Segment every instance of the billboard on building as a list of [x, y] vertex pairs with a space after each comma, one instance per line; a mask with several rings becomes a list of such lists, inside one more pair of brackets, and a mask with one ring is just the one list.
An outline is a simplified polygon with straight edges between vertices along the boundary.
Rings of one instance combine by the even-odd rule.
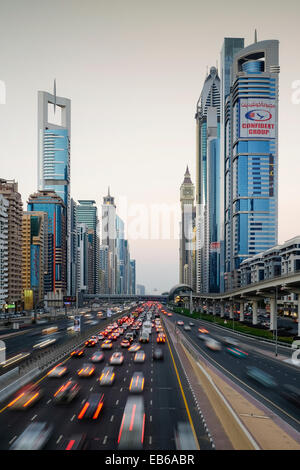
[[251, 98], [247, 99], [239, 99], [239, 138], [261, 139], [263, 138], [274, 139], [276, 136], [276, 104], [275, 99], [268, 99], [264, 98], [260, 99]]

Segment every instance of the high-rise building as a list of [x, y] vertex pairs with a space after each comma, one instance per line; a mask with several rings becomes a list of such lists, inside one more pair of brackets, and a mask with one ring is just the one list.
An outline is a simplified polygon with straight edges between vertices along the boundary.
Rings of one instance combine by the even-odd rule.
[[77, 277], [76, 275], [77, 281], [77, 291], [79, 292], [88, 293], [88, 268], [89, 252], [88, 229], [87, 225], [83, 224], [77, 224]]
[[89, 286], [89, 290], [92, 289], [91, 294], [95, 294], [99, 293], [99, 247], [98, 224], [98, 216], [96, 202], [93, 200], [79, 200], [76, 210], [77, 224], [84, 224], [89, 228], [88, 236], [89, 242], [92, 248], [92, 253], [89, 265], [89, 277], [90, 281]]
[[111, 197], [109, 187], [108, 190], [108, 195], [103, 198], [102, 213], [102, 245], [107, 245], [109, 249], [108, 260], [108, 290], [110, 294], [115, 294], [117, 289], [116, 281], [117, 275], [116, 273], [117, 269], [117, 235], [116, 210], [116, 206], [114, 201], [114, 197]]
[[[67, 246], [66, 250], [67, 260], [67, 290], [69, 294], [74, 290], [74, 282], [72, 283], [72, 274], [74, 278], [74, 270], [71, 266], [71, 214], [70, 191], [70, 152], [71, 130], [71, 101], [67, 98], [56, 96], [56, 84], [54, 84], [54, 94], [43, 91], [38, 91], [38, 190], [53, 190], [63, 201], [65, 206], [66, 218], [66, 242]], [[49, 116], [52, 116], [51, 107], [54, 111], [53, 119]]]
[[70, 205], [70, 253], [70, 257], [68, 265], [69, 266], [68, 275], [68, 295], [72, 296], [76, 296], [77, 276], [77, 252], [78, 254], [77, 245], [78, 238], [77, 227], [77, 209], [76, 211], [77, 206], [76, 202], [71, 198]]
[[34, 307], [44, 300], [44, 275], [47, 271], [45, 251], [47, 248], [48, 242], [47, 238], [48, 222], [47, 214], [44, 212], [35, 212], [23, 212], [22, 227], [22, 284], [25, 303], [25, 310], [26, 308], [26, 291], [32, 291], [32, 303]]
[[5, 303], [8, 296], [8, 213], [9, 201], [0, 194], [0, 309], [2, 309]]
[[108, 294], [108, 257], [109, 247], [106, 245], [100, 245], [100, 277], [99, 275], [100, 283], [100, 293], [103, 294]]
[[125, 294], [125, 247], [124, 240], [124, 223], [122, 219], [116, 214], [116, 259], [117, 263], [116, 268], [116, 294]]
[[136, 294], [136, 261], [132, 259], [131, 261], [130, 259], [130, 290], [129, 294]]
[[180, 249], [179, 283], [192, 284], [191, 265], [191, 260], [190, 256], [192, 249], [193, 231], [193, 227], [195, 223], [195, 209], [194, 205], [195, 193], [195, 188], [191, 180], [189, 169], [187, 166], [183, 182], [180, 188], [181, 215], [180, 230]]
[[145, 286], [143, 285], [137, 284], [136, 289], [137, 296], [138, 295], [145, 295], [146, 291]]
[[47, 214], [47, 239], [48, 243], [47, 250], [47, 270], [44, 276], [44, 295], [47, 306], [54, 307], [62, 305], [63, 297], [66, 293], [66, 260], [67, 256], [66, 249], [66, 207], [61, 197], [51, 190], [41, 190], [29, 196], [27, 208], [29, 212], [43, 212]]
[[[225, 287], [224, 272], [230, 272], [230, 233], [229, 226], [231, 202], [231, 187], [230, 183], [231, 165], [231, 149], [230, 145], [231, 137], [231, 127], [227, 125], [230, 121], [231, 105], [230, 87], [232, 82], [231, 71], [234, 55], [239, 51], [244, 48], [244, 38], [224, 38], [221, 54], [220, 68], [221, 88], [221, 128], [220, 151], [220, 183], [221, 189], [220, 210], [221, 226], [220, 241], [220, 291], [224, 293]], [[228, 132], [224, 132], [226, 126]]]
[[[7, 266], [8, 270], [7, 285], [7, 294], [6, 301], [9, 303], [15, 303], [16, 308], [20, 308], [22, 300], [22, 220], [23, 206], [20, 193], [18, 191], [18, 184], [13, 180], [0, 179], [0, 193], [8, 203], [7, 212], [4, 208], [6, 204], [5, 202], [2, 206], [2, 211], [6, 212], [8, 223], [4, 223], [3, 227], [7, 226], [7, 245], [5, 240], [3, 252], [5, 254], [7, 246]], [[6, 233], [4, 233], [4, 238], [6, 238]], [[6, 218], [5, 213], [2, 217]]]
[[234, 55], [231, 71], [230, 114], [225, 123], [225, 139], [229, 146], [231, 163], [229, 168], [225, 167], [228, 174], [228, 183], [226, 187], [230, 186], [230, 199], [227, 219], [226, 244], [226, 289], [232, 289], [238, 287], [240, 283], [240, 272], [239, 267], [242, 261], [263, 251], [277, 244], [278, 218], [278, 104], [279, 42], [275, 40], [266, 40], [255, 43], [241, 50]]
[[220, 182], [220, 80], [216, 67], [211, 67], [210, 71], [205, 80], [201, 94], [197, 104], [197, 108], [195, 117], [196, 121], [197, 139], [196, 168], [196, 206], [197, 248], [196, 258], [197, 280], [197, 292], [215, 292], [219, 291], [220, 277], [220, 235], [220, 221], [221, 217], [220, 204], [221, 193]]

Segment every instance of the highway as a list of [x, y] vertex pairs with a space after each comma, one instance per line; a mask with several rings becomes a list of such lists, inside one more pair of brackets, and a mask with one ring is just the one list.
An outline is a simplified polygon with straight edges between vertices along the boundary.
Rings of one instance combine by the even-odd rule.
[[[211, 449], [211, 445], [199, 418], [193, 398], [175, 353], [168, 341], [160, 346], [164, 353], [163, 361], [153, 360], [152, 354], [157, 345], [154, 328], [148, 344], [143, 344], [141, 348], [146, 354], [145, 362], [141, 364], [134, 363], [133, 358], [135, 354], [121, 347], [122, 335], [114, 342], [112, 350], [104, 350], [105, 361], [95, 364], [95, 374], [88, 378], [78, 377], [77, 372], [84, 364], [89, 362], [92, 355], [95, 351], [100, 349], [99, 342], [95, 347], [85, 348], [84, 356], [80, 358], [67, 357], [64, 362], [68, 369], [67, 377], [51, 378], [45, 375], [35, 380], [43, 390], [43, 397], [31, 407], [25, 410], [12, 410], [6, 406], [12, 399], [12, 396], [3, 404], [0, 413], [0, 450], [8, 449], [28, 425], [32, 422], [46, 422], [52, 424], [54, 428], [50, 439], [45, 448], [49, 450], [65, 449], [72, 435], [82, 433], [87, 435], [88, 448], [92, 450], [114, 450], [118, 448], [117, 441], [126, 400], [132, 394], [128, 391], [133, 372], [142, 371], [146, 380], [143, 394], [146, 418], [143, 450], [176, 450], [175, 430], [179, 422], [190, 423], [194, 429], [201, 449]], [[79, 420], [78, 415], [89, 395], [94, 392], [104, 392], [104, 404], [99, 417], [95, 421], [86, 419]], [[79, 383], [81, 388], [79, 394], [71, 403], [64, 405], [54, 404], [53, 395], [68, 378], [72, 378]], [[120, 350], [124, 355], [124, 364], [115, 366], [116, 379], [112, 386], [100, 386], [98, 380], [103, 368], [108, 365], [111, 354]]]
[[[300, 383], [300, 369], [274, 357], [275, 346], [264, 342], [247, 338], [233, 331], [225, 329], [206, 321], [191, 319], [185, 316], [173, 313], [172, 316], [165, 317], [174, 325], [175, 332], [175, 321], [182, 320], [186, 326], [191, 322], [195, 324], [191, 327], [191, 331], [185, 331], [183, 326], [178, 326], [181, 332], [200, 353], [206, 359], [223, 373], [240, 386], [256, 399], [268, 407], [298, 431], [300, 431], [300, 408], [295, 405], [280, 395], [283, 385], [288, 384], [298, 388]], [[198, 338], [199, 332], [199, 327], [204, 328], [208, 331], [207, 335], [215, 339], [220, 342], [226, 337], [230, 337], [238, 340], [240, 349], [248, 353], [247, 357], [239, 358], [229, 354], [223, 343], [221, 351], [214, 351], [207, 348], [204, 341]], [[247, 376], [246, 371], [246, 366], [255, 366], [273, 377], [277, 383], [276, 387], [269, 388], [264, 386]], [[287, 358], [291, 358], [291, 352], [282, 347], [278, 347], [278, 354]]]

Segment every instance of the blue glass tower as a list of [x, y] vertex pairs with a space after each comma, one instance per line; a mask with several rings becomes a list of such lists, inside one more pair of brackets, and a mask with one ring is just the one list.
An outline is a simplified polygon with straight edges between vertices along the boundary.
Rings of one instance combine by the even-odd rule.
[[232, 68], [232, 80], [230, 98], [231, 102], [230, 117], [225, 126], [225, 132], [230, 143], [230, 165], [227, 169], [230, 181], [231, 195], [230, 207], [228, 224], [230, 232], [230, 274], [227, 288], [232, 289], [239, 286], [240, 281], [239, 268], [240, 264], [243, 260], [268, 249], [277, 244], [278, 220], [278, 80], [279, 68], [278, 55], [279, 43], [275, 40], [269, 40], [254, 43], [238, 52], [234, 57]]

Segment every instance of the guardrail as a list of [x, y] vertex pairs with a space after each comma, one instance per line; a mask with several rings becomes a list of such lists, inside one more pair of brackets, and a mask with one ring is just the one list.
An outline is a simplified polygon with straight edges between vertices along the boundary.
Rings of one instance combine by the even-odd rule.
[[[89, 337], [95, 334], [109, 323], [113, 322], [125, 314], [123, 312], [101, 322], [102, 325], [98, 324], [71, 338], [62, 344], [51, 347], [44, 351], [37, 351], [30, 357], [23, 362], [18, 368], [18, 379], [15, 379], [16, 374], [10, 374], [11, 371], [2, 375], [2, 388], [0, 382], [0, 402], [6, 399], [11, 394], [27, 383], [33, 378], [40, 374], [51, 365], [61, 360], [72, 351], [83, 344]], [[5, 380], [6, 382], [4, 387]]]

